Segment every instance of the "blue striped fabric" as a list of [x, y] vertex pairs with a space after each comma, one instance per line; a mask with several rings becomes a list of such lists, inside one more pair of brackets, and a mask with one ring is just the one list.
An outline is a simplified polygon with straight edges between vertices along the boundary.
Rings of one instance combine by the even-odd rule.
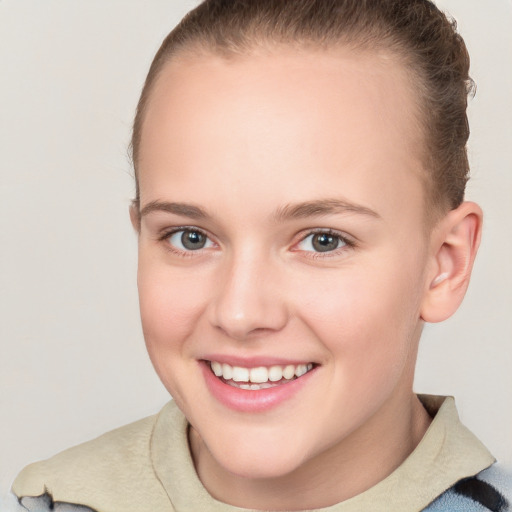
[[462, 480], [444, 493], [423, 511], [425, 512], [512, 512], [511, 504], [512, 502], [512, 471], [501, 467], [500, 465], [494, 465], [472, 478]]

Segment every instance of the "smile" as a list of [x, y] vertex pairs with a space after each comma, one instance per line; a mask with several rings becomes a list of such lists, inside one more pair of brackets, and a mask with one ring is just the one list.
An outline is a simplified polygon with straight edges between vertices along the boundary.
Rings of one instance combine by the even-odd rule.
[[221, 379], [227, 384], [233, 387], [246, 390], [256, 390], [267, 389], [282, 385], [293, 381], [303, 376], [314, 368], [313, 363], [290, 365], [275, 365], [267, 367], [261, 366], [250, 368], [235, 366], [210, 360], [209, 364], [211, 369], [215, 376]]
[[304, 362], [276, 364], [270, 360], [268, 366], [262, 361], [246, 362], [246, 366], [222, 362], [212, 357], [199, 360], [200, 366], [207, 389], [215, 401], [232, 410], [243, 413], [259, 413], [276, 408], [281, 404], [293, 399], [302, 389], [311, 387], [310, 382], [314, 382], [319, 369], [320, 365], [312, 362]]

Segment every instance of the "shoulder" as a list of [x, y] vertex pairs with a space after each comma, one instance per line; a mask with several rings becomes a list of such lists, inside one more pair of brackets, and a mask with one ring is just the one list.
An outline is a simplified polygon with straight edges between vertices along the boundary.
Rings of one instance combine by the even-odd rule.
[[47, 460], [34, 463], [23, 469], [14, 482], [12, 489], [17, 498], [42, 496], [47, 494], [56, 502], [84, 504], [92, 509], [111, 510], [137, 510], [137, 502], [158, 506], [165, 494], [154, 474], [151, 461], [150, 446], [153, 429], [159, 415], [154, 415], [109, 432], [97, 438], [66, 450]]
[[26, 467], [18, 476], [13, 485], [14, 492], [19, 496], [24, 495], [35, 495], [34, 491], [45, 491], [41, 486], [42, 482], [50, 491], [53, 482], [57, 483], [74, 478], [86, 479], [95, 478], [99, 476], [112, 476], [112, 470], [122, 464], [143, 463], [148, 453], [147, 447], [154, 422], [154, 417], [149, 417], [104, 434], [97, 438], [66, 450], [47, 460], [34, 463]]
[[430, 506], [426, 508], [425, 512], [495, 512], [512, 512], [512, 468], [505, 468], [499, 464], [495, 464], [473, 477], [462, 479], [437, 498]]

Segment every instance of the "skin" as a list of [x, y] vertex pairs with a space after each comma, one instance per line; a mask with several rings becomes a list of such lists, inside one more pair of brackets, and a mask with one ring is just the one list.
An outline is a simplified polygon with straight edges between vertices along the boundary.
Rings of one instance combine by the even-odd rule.
[[[412, 84], [400, 64], [383, 55], [355, 54], [345, 50], [299, 52], [282, 48], [226, 59], [213, 55], [189, 54], [176, 58], [164, 68], [154, 88], [144, 122], [138, 164], [141, 196], [140, 211], [132, 210], [132, 220], [139, 234], [139, 266], [138, 281], [143, 329], [149, 354], [160, 378], [190, 422], [190, 446], [199, 477], [208, 491], [220, 501], [252, 509], [297, 510], [329, 506], [362, 492], [389, 475], [415, 449], [431, 420], [412, 391], [417, 348], [424, 320], [437, 321], [449, 316], [462, 300], [479, 238], [481, 211], [469, 202], [445, 216], [433, 230], [426, 230], [421, 154], [422, 142]], [[217, 401], [208, 391], [198, 361], [213, 353], [241, 357], [266, 357], [314, 363], [318, 365], [298, 394], [265, 412], [235, 412]], [[179, 246], [179, 236], [170, 237], [168, 231], [188, 226], [203, 231], [210, 240], [204, 249], [188, 252]], [[314, 229], [329, 230], [349, 241], [333, 251], [319, 254], [308, 242]], [[295, 204], [338, 200], [352, 207], [313, 212], [303, 207], [299, 215], [289, 215]], [[197, 210], [169, 208], [168, 202], [200, 207], [204, 215], [197, 217]], [[447, 277], [439, 283], [434, 279], [443, 272]]]

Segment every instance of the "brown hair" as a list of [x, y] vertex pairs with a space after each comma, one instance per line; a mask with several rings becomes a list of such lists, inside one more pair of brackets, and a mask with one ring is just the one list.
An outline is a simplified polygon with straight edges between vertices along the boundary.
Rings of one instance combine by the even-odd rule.
[[138, 166], [139, 146], [146, 108], [154, 83], [164, 65], [177, 53], [189, 51], [216, 53], [227, 57], [238, 54], [246, 54], [259, 45], [284, 45], [302, 47], [330, 48], [341, 45], [364, 50], [381, 49], [390, 51], [399, 58], [413, 76], [422, 115], [420, 121], [425, 137], [425, 152], [424, 163], [427, 186], [427, 203], [432, 210], [429, 214], [457, 207], [463, 200], [469, 169], [466, 147], [469, 131], [466, 111], [468, 94], [473, 91], [474, 85], [469, 76], [469, 56], [463, 40], [456, 30], [456, 22], [448, 19], [430, 0], [206, 0], [188, 14], [164, 40], [151, 65], [137, 108], [133, 129], [131, 148], [136, 180], [135, 206], [139, 206]]

